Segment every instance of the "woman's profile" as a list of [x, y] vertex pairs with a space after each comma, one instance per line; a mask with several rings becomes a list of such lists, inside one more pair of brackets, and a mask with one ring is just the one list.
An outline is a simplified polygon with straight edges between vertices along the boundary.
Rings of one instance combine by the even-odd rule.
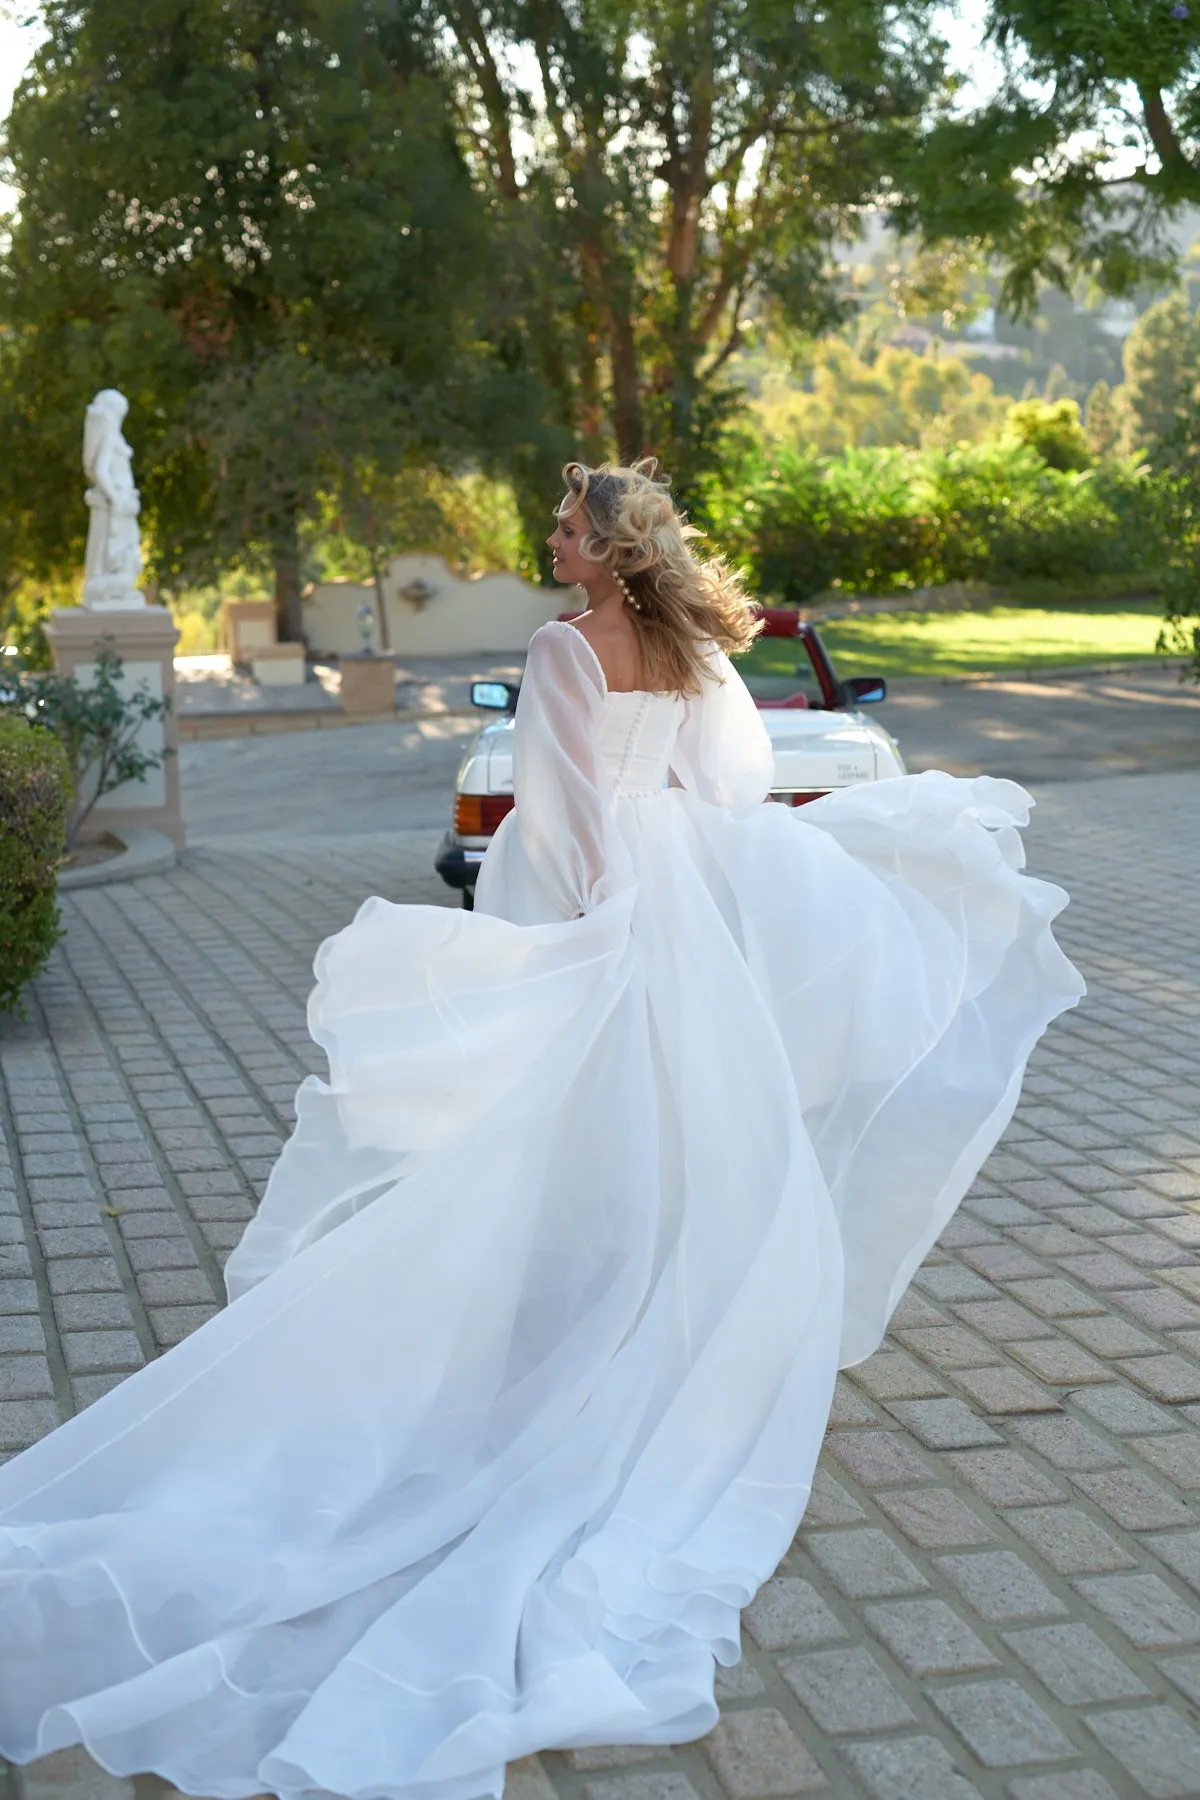
[[19, 1763], [77, 1742], [113, 1772], [159, 1771], [185, 1793], [453, 1800], [500, 1794], [506, 1763], [544, 1748], [687, 1742], [715, 1724], [714, 1669], [740, 1657], [739, 1613], [783, 1557], [803, 1516], [838, 1371], [873, 1352], [901, 1295], [1011, 1117], [1033, 1044], [1083, 986], [1051, 934], [1063, 891], [1023, 873], [1019, 832], [1030, 798], [1010, 782], [924, 773], [839, 792], [798, 812], [771, 804], [768, 737], [730, 658], [752, 641], [756, 619], [738, 576], [719, 556], [705, 558], [651, 459], [627, 467], [568, 464], [551, 540], [558, 580], [583, 585], [587, 610], [535, 633], [515, 719], [515, 804], [482, 865], [474, 913], [372, 900], [318, 952], [309, 1024], [330, 1068], [299, 1090], [296, 1128], [226, 1272], [231, 1305], [192, 1336], [0, 1470], [0, 1753]]

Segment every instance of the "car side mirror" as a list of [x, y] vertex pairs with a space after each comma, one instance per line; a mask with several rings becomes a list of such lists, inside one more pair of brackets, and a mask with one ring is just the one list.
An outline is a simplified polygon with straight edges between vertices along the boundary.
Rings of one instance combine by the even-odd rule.
[[886, 699], [887, 690], [885, 678], [860, 676], [846, 679], [842, 682], [843, 695], [846, 703], [852, 705], [861, 705], [881, 702]]
[[470, 695], [471, 703], [480, 709], [509, 713], [515, 711], [519, 690], [518, 686], [501, 681], [478, 681], [471, 684]]

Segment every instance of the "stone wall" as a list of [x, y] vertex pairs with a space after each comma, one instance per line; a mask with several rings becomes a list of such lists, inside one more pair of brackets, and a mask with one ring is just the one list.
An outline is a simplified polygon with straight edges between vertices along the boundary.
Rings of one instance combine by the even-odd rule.
[[[534, 630], [563, 611], [572, 610], [572, 588], [537, 588], [514, 573], [491, 573], [473, 578], [454, 572], [439, 555], [412, 553], [391, 560], [383, 581], [390, 644], [381, 641], [377, 614], [373, 646], [409, 657], [524, 651]], [[357, 609], [365, 600], [375, 604], [374, 586], [346, 581], [317, 583], [304, 599], [305, 632], [310, 650], [329, 655], [358, 652], [362, 642]], [[404, 597], [403, 591], [421, 582], [432, 592], [416, 600]]]

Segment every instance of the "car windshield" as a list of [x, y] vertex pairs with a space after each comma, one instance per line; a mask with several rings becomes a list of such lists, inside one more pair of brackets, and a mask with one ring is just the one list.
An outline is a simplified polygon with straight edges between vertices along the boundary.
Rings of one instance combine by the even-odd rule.
[[754, 657], [758, 667], [753, 674], [747, 676], [747, 683], [754, 697], [764, 699], [781, 699], [802, 692], [811, 708], [823, 708], [826, 702], [809, 649], [809, 640], [803, 638], [785, 639], [766, 639]]

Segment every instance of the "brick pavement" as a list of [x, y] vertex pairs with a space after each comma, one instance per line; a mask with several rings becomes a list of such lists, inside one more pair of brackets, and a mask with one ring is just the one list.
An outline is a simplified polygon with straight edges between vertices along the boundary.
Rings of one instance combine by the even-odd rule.
[[[886, 1349], [842, 1379], [813, 1501], [792, 1551], [747, 1612], [744, 1662], [721, 1676], [722, 1724], [705, 1742], [656, 1753], [626, 1749], [544, 1754], [510, 1771], [510, 1800], [773, 1800], [819, 1792], [841, 1800], [1179, 1800], [1200, 1793], [1200, 929], [1197, 777], [1187, 773], [1113, 779], [1045, 790], [1029, 837], [1032, 865], [1073, 890], [1061, 936], [1090, 979], [1089, 1001], [1055, 1027], [1037, 1054], [1016, 1121], [899, 1309]], [[312, 950], [367, 895], [447, 900], [427, 874], [436, 831], [203, 847], [169, 874], [73, 896], [66, 909], [70, 931], [35, 994], [28, 1024], [0, 1027], [1, 1124], [15, 1172], [0, 1175], [0, 1454], [12, 1453], [199, 1323], [218, 1304], [220, 1265], [261, 1190], [312, 1053], [303, 1024]], [[68, 1752], [6, 1777], [23, 1800], [133, 1800], [134, 1788]], [[136, 1800], [152, 1800], [163, 1784], [139, 1777]]]

